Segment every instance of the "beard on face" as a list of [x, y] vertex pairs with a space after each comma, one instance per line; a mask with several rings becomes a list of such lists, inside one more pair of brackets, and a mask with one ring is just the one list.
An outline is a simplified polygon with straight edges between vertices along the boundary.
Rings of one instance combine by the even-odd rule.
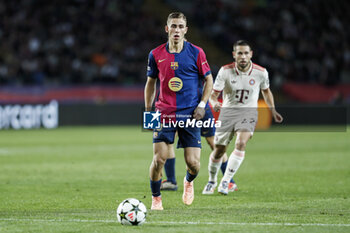
[[239, 62], [238, 65], [241, 69], [245, 69], [248, 65], [250, 63], [246, 62], [245, 63]]

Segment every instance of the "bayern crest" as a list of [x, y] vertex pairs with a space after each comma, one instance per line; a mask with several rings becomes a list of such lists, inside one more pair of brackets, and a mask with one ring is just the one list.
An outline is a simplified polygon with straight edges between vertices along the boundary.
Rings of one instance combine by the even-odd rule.
[[250, 79], [249, 83], [250, 85], [254, 85], [255, 84], [255, 80], [254, 79]]

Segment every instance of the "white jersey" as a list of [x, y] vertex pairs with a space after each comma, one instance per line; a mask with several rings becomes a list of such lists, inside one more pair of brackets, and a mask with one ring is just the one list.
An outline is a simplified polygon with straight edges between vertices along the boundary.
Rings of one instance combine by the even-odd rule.
[[258, 65], [251, 62], [250, 67], [248, 71], [244, 73], [238, 70], [234, 62], [232, 63], [221, 67], [216, 78], [213, 88], [214, 90], [219, 92], [223, 91], [223, 103], [222, 107], [248, 107], [257, 108], [257, 104], [259, 96], [260, 89], [264, 90], [265, 89], [269, 88], [269, 82], [268, 73], [266, 69]]

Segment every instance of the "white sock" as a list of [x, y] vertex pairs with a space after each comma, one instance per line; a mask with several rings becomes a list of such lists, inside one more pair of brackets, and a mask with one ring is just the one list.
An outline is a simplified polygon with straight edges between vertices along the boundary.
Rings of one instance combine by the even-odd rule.
[[215, 183], [217, 182], [217, 178], [218, 172], [221, 166], [222, 160], [222, 158], [215, 160], [212, 152], [209, 158], [208, 170], [209, 172], [209, 182], [213, 182]]
[[233, 177], [239, 168], [244, 159], [245, 151], [240, 151], [236, 149], [235, 149], [230, 156], [228, 160], [228, 162], [224, 176], [222, 179], [225, 181], [229, 182]]

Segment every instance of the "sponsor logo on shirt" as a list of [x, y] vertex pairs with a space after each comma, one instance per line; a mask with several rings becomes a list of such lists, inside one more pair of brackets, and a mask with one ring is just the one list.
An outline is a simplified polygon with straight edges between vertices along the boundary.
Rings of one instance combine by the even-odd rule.
[[177, 92], [181, 90], [183, 86], [183, 83], [181, 79], [177, 77], [174, 77], [170, 79], [168, 85], [169, 89], [175, 92]]

